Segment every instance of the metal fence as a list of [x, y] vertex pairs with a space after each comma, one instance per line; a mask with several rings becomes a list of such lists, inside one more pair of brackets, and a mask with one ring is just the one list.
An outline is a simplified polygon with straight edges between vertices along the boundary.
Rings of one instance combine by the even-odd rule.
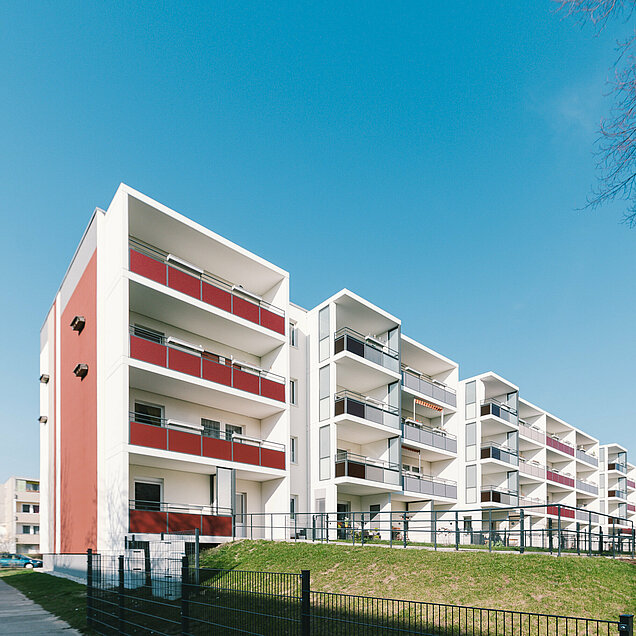
[[[187, 555], [162, 564], [158, 574], [151, 570], [150, 580], [139, 576], [134, 564], [126, 555], [93, 554], [88, 552], [87, 618], [89, 627], [99, 634], [236, 634], [313, 636], [355, 634], [376, 635], [483, 636], [611, 636], [620, 631], [623, 636], [633, 636], [633, 616], [625, 615], [614, 621], [521, 612], [322, 592], [311, 590], [309, 570], [298, 573], [253, 572], [190, 567]], [[167, 571], [179, 573], [167, 586], [154, 586], [154, 578], [164, 578]]]

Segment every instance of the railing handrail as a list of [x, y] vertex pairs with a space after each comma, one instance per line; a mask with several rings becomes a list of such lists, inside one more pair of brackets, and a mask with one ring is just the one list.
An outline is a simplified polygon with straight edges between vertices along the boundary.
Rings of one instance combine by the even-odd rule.
[[399, 357], [399, 352], [390, 348], [386, 343], [381, 347], [373, 341], [368, 340], [366, 336], [349, 327], [343, 327], [335, 332], [334, 339], [342, 335], [348, 335], [375, 349], [393, 358], [398, 359]]
[[456, 395], [456, 390], [448, 385], [424, 373], [409, 366], [410, 365], [401, 364], [401, 371], [408, 374], [435, 385], [440, 387], [449, 392]]
[[[190, 430], [187, 422], [183, 422], [184, 426], [180, 427], [178, 421], [171, 425], [170, 418], [162, 418], [133, 411], [130, 411], [129, 416], [131, 422], [151, 425], [172, 430], [177, 430], [195, 435], [228, 441], [238, 443], [252, 442], [256, 445], [274, 450], [280, 450], [285, 451], [285, 444], [244, 435], [237, 433], [225, 431], [219, 431], [207, 432], [202, 428], [193, 426]], [[151, 419], [158, 423], [139, 421], [141, 419]], [[188, 430], [182, 430], [188, 427]]]
[[534, 424], [528, 423], [528, 422], [524, 420], [519, 418], [518, 421], [520, 426], [542, 433], [544, 433], [544, 431]]
[[520, 464], [521, 465], [525, 464], [526, 465], [547, 470], [547, 466], [541, 464], [535, 460], [529, 460], [521, 456], [519, 456], [519, 460]]
[[420, 422], [409, 417], [402, 417], [401, 422], [403, 426], [410, 426], [413, 428], [417, 428], [422, 429], [444, 438], [455, 440], [457, 439], [457, 436], [451, 433], [440, 427], [433, 427]]
[[555, 468], [551, 468], [546, 466], [546, 470], [559, 475], [572, 479], [576, 479], [572, 474], [564, 472], [560, 470]]
[[[201, 348], [201, 350], [197, 349], [188, 349], [187, 353], [194, 356], [205, 358], [208, 362], [222, 366], [230, 366], [241, 370], [282, 384], [286, 384], [284, 377], [246, 362], [234, 359], [232, 356], [226, 356]], [[141, 327], [133, 325], [129, 325], [129, 334], [181, 352], [188, 347], [175, 345], [167, 341], [169, 337], [162, 335], [160, 336]], [[230, 362], [229, 365], [224, 364], [204, 356], [212, 356], [221, 357]], [[156, 342], [159, 338], [160, 342]]]
[[518, 491], [512, 490], [505, 487], [493, 486], [483, 486], [482, 484], [480, 491], [483, 492], [497, 492], [505, 494], [509, 494], [518, 496]]
[[394, 414], [399, 414], [399, 409], [384, 402], [350, 390], [345, 389], [337, 392], [334, 395], [334, 399], [352, 399], [374, 408]]
[[[188, 514], [190, 510], [196, 510], [200, 512], [193, 514], [223, 515], [232, 516], [232, 508], [218, 506], [211, 504], [206, 505], [198, 504], [190, 504], [159, 501], [155, 501], [136, 499], [129, 499], [129, 510], [153, 511], [148, 508], [136, 508], [137, 504], [143, 504], [155, 506], [159, 506], [159, 512], [164, 512], [169, 513], [171, 512]], [[207, 509], [214, 511], [209, 513], [202, 512]], [[171, 507], [176, 509], [171, 511]]]
[[129, 246], [149, 257], [161, 262], [167, 266], [187, 273], [234, 295], [238, 295], [243, 299], [255, 305], [260, 306], [281, 316], [285, 315], [284, 310], [264, 300], [255, 298], [248, 292], [245, 296], [236, 290], [236, 285], [230, 282], [224, 280], [204, 270], [200, 274], [187, 268], [181, 268], [176, 264], [171, 263], [167, 261], [168, 252], [162, 250], [133, 237], [129, 237]]
[[482, 442], [480, 448], [486, 448], [493, 447], [508, 453], [512, 455], [518, 456], [518, 451], [515, 450], [503, 445], [496, 442], [491, 442], [485, 441], [487, 442]]
[[584, 479], [576, 478], [575, 477], [576, 481], [577, 482], [592, 486], [598, 488], [598, 484]]
[[495, 398], [486, 398], [481, 401], [481, 405], [491, 404], [495, 404], [501, 408], [502, 408], [518, 418], [518, 410], [506, 404]]
[[335, 456], [335, 462], [344, 461], [348, 461], [350, 460], [367, 465], [379, 467], [389, 470], [400, 471], [400, 466], [399, 464], [380, 459], [376, 459], [354, 453], [344, 450], [338, 450]]
[[449, 479], [443, 478], [436, 476], [429, 475], [425, 475], [421, 473], [415, 473], [409, 470], [402, 470], [403, 476], [407, 476], [419, 479], [423, 481], [428, 481], [434, 483], [440, 483], [452, 486], [457, 486], [457, 482]]
[[575, 446], [571, 443], [558, 437], [555, 437], [556, 434], [551, 434], [553, 433], [546, 432], [546, 440], [551, 439], [562, 444], [571, 448], [575, 449]]

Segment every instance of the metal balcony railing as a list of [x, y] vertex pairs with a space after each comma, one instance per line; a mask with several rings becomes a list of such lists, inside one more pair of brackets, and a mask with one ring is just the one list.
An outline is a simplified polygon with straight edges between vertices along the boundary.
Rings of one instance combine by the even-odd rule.
[[500, 487], [495, 487], [485, 486], [481, 488], [481, 503], [491, 502], [514, 506], [518, 505], [518, 492]]
[[449, 433], [442, 429], [429, 427], [415, 420], [408, 418], [402, 418], [402, 424], [403, 440], [417, 442], [425, 445], [454, 453], [457, 453], [457, 440], [456, 436]]
[[338, 451], [335, 457], [335, 477], [349, 477], [379, 482], [397, 486], [400, 485], [400, 466], [395, 463], [371, 458], [345, 451]]
[[540, 479], [545, 479], [546, 475], [546, 467], [536, 462], [532, 461], [527, 461], [523, 458], [519, 458], [519, 468], [520, 472], [529, 475], [536, 477]]
[[612, 490], [608, 490], [608, 497], [614, 497], [624, 499], [628, 498], [627, 497], [627, 492], [623, 490], [613, 489]]
[[590, 523], [597, 524], [599, 520], [599, 515], [591, 511], [581, 510], [580, 507], [575, 512], [575, 519], [578, 521], [584, 521]]
[[426, 396], [453, 407], [457, 405], [456, 391], [450, 387], [434, 379], [429, 376], [407, 366], [402, 365], [402, 382], [404, 387], [418, 392]]
[[481, 405], [480, 416], [485, 416], [492, 415], [500, 418], [511, 424], [516, 425], [518, 424], [518, 413], [515, 409], [493, 398], [482, 400]]
[[528, 423], [523, 420], [519, 419], [519, 434], [531, 439], [541, 444], [545, 444], [545, 433], [541, 430], [534, 426]]
[[598, 459], [594, 456], [586, 452], [585, 450], [576, 448], [576, 458], [594, 466], [598, 466]]
[[198, 530], [202, 535], [211, 536], [232, 536], [232, 509], [208, 505], [169, 503], [160, 501], [129, 500], [129, 531], [137, 533], [148, 533], [181, 532]]
[[577, 489], [594, 495], [598, 495], [598, 486], [594, 483], [583, 480], [576, 479], [575, 482]]
[[400, 417], [398, 408], [351, 391], [344, 390], [335, 394], [335, 416], [346, 414], [358, 417], [369, 421], [396, 429], [400, 429]]
[[620, 472], [625, 473], [627, 472], [627, 468], [626, 464], [624, 464], [616, 462], [611, 462], [609, 463], [608, 464], [608, 470], [615, 470]]
[[410, 471], [403, 471], [403, 490], [424, 495], [436, 496], [452, 499], [457, 499], [457, 482], [437, 477], [424, 475]]
[[575, 450], [573, 446], [567, 442], [561, 440], [548, 434], [546, 437], [546, 444], [547, 446], [560, 451], [569, 455], [574, 456], [575, 454]]
[[365, 336], [347, 327], [338, 330], [334, 336], [334, 355], [343, 351], [347, 351], [379, 365], [393, 372], [399, 372], [399, 353], [385, 345], [380, 344], [376, 339], [369, 336]]
[[517, 453], [513, 450], [502, 446], [494, 442], [485, 442], [481, 444], [481, 459], [493, 459], [505, 462], [514, 466], [519, 466], [519, 458]]
[[575, 479], [571, 475], [562, 473], [556, 469], [552, 468], [547, 468], [546, 472], [546, 476], [549, 481], [563, 485], [571, 487], [575, 487]]
[[546, 504], [546, 502], [544, 499], [519, 495], [519, 506], [542, 506]]

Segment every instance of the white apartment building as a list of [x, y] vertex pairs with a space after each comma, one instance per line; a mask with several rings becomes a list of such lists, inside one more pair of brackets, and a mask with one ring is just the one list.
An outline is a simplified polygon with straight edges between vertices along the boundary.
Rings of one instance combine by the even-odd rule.
[[24, 554], [40, 554], [40, 493], [38, 480], [19, 477], [10, 477], [4, 484], [0, 484], [0, 552], [6, 552]]
[[[53, 554], [119, 547], [126, 535], [141, 539], [161, 533], [198, 529], [203, 542], [214, 543], [238, 536], [288, 537], [285, 527], [275, 523], [270, 514], [366, 512], [372, 520], [378, 513], [423, 514], [461, 510], [465, 528], [497, 508], [537, 505], [526, 513], [531, 527], [547, 527], [557, 516], [560, 524], [600, 524], [603, 484], [619, 485], [599, 472], [599, 441], [521, 397], [519, 387], [492, 372], [460, 381], [458, 364], [404, 334], [401, 320], [345, 288], [309, 311], [290, 302], [288, 273], [122, 183], [107, 210], [96, 209], [41, 329], [41, 406], [42, 550]], [[613, 509], [607, 513], [634, 517], [632, 509]]]

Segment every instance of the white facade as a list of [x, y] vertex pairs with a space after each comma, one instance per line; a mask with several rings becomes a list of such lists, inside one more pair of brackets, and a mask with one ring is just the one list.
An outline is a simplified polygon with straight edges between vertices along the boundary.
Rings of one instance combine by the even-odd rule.
[[0, 552], [7, 552], [23, 554], [40, 554], [40, 493], [38, 480], [19, 477], [11, 477], [4, 484], [0, 484]]
[[[287, 532], [264, 518], [269, 513], [406, 513], [463, 510], [465, 524], [480, 518], [482, 510], [514, 505], [539, 506], [529, 513], [531, 527], [546, 527], [557, 513], [564, 524], [601, 524], [596, 513], [623, 514], [606, 496], [606, 484], [619, 488], [606, 463], [599, 469], [599, 441], [521, 397], [518, 386], [492, 372], [460, 381], [458, 364], [403, 334], [402, 320], [345, 289], [308, 311], [290, 302], [288, 273], [123, 184], [106, 211], [96, 210], [45, 322], [41, 333], [42, 508], [46, 518], [42, 535], [43, 552], [80, 552], [89, 547], [104, 549], [120, 545], [123, 537], [198, 527], [207, 543], [248, 535], [283, 538]], [[235, 513], [230, 533], [223, 516]], [[559, 504], [580, 510], [563, 513]]]

